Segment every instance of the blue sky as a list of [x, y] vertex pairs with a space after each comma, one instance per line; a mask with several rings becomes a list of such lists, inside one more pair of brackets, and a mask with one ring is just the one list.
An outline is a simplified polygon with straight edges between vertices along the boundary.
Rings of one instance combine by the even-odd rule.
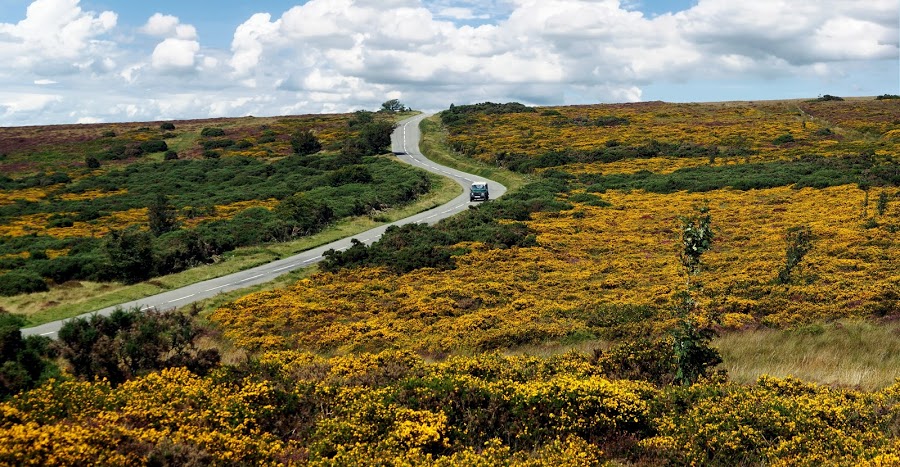
[[537, 106], [659, 100], [678, 102], [799, 98], [829, 94], [846, 96], [900, 94], [900, 9], [896, 0], [757, 0], [749, 3], [730, 0], [270, 0], [248, 1], [0, 0], [0, 126], [335, 112], [378, 108], [383, 101], [396, 97], [413, 108], [438, 111], [452, 104], [513, 100]]

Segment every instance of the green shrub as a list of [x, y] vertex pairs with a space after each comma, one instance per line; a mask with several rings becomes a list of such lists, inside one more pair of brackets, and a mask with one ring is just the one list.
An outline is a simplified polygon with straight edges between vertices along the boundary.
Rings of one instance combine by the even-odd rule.
[[221, 155], [219, 151], [211, 150], [204, 150], [202, 154], [204, 158], [209, 159], [218, 159], [222, 156]]
[[145, 280], [153, 275], [153, 262], [152, 237], [149, 232], [144, 232], [133, 227], [122, 231], [111, 231], [104, 239], [103, 247], [109, 262], [112, 275], [117, 279], [127, 284], [132, 284]]
[[97, 158], [92, 156], [89, 156], [85, 158], [85, 164], [87, 168], [91, 169], [95, 169], [100, 168], [101, 164]]
[[49, 290], [46, 282], [35, 272], [28, 270], [14, 270], [6, 273], [0, 276], [0, 296], [12, 296], [22, 294], [38, 292], [43, 292]]
[[140, 147], [141, 151], [148, 154], [167, 151], [168, 147], [166, 142], [162, 140], [151, 140], [140, 143]]
[[215, 149], [228, 148], [234, 146], [235, 144], [234, 140], [230, 139], [215, 139], [213, 140], [205, 140], [200, 143], [204, 150], [208, 150]]
[[208, 127], [201, 130], [201, 137], [217, 137], [226, 135], [224, 129], [220, 128], [212, 128]]
[[374, 180], [371, 173], [364, 165], [354, 165], [340, 168], [329, 175], [328, 180], [328, 184], [335, 187], [352, 183], [370, 183]]
[[796, 141], [793, 135], [789, 133], [786, 133], [779, 136], [773, 140], [773, 144], [778, 146]]
[[308, 130], [299, 130], [291, 136], [291, 145], [295, 154], [302, 155], [307, 155], [319, 152], [322, 148], [322, 146], [318, 139], [312, 131]]
[[66, 228], [74, 226], [74, 221], [68, 217], [54, 217], [49, 220], [47, 226], [50, 228]]
[[20, 329], [25, 323], [21, 317], [4, 312], [0, 312], [0, 400], [37, 386], [43, 381], [53, 376], [59, 376], [59, 370], [50, 359], [55, 356], [49, 347], [50, 339], [40, 336], [31, 336], [23, 338]]
[[883, 100], [900, 99], [900, 95], [892, 94], [882, 94], [884, 95], [880, 95], [875, 98], [877, 100]]
[[133, 377], [166, 368], [185, 367], [194, 372], [202, 375], [220, 363], [217, 349], [202, 350], [197, 347], [198, 340], [205, 332], [192, 317], [175, 311], [163, 312], [152, 310], [144, 312], [136, 308], [126, 311], [119, 308], [107, 317], [96, 313], [89, 318], [77, 318], [67, 321], [60, 330], [57, 347], [62, 357], [69, 361], [76, 376], [91, 381], [97, 378], [106, 378], [112, 385], [117, 385]]
[[594, 126], [607, 127], [625, 125], [629, 123], [629, 121], [627, 118], [611, 115], [598, 117], [594, 122]]
[[176, 160], [179, 158], [177, 152], [173, 150], [169, 150], [165, 152], [164, 159], [165, 161]]

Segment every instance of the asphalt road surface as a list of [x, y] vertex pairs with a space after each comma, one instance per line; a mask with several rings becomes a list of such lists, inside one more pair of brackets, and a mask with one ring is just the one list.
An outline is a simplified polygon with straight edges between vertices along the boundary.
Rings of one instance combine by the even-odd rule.
[[[392, 149], [399, 160], [409, 164], [452, 179], [464, 188], [463, 193], [446, 204], [392, 223], [371, 229], [365, 232], [305, 251], [296, 255], [243, 271], [197, 283], [141, 299], [83, 314], [78, 317], [85, 317], [96, 313], [107, 315], [117, 308], [166, 309], [185, 306], [218, 294], [267, 282], [281, 275], [297, 269], [310, 266], [322, 260], [322, 254], [329, 249], [343, 251], [351, 246], [351, 239], [355, 238], [368, 245], [379, 239], [389, 225], [402, 225], [412, 223], [433, 223], [467, 209], [470, 204], [468, 188], [473, 181], [488, 181], [490, 197], [496, 198], [505, 194], [506, 187], [498, 183], [431, 162], [422, 155], [418, 146], [420, 138], [419, 123], [428, 115], [422, 114], [400, 122], [392, 136]], [[23, 335], [41, 335], [55, 338], [65, 319], [21, 330]]]

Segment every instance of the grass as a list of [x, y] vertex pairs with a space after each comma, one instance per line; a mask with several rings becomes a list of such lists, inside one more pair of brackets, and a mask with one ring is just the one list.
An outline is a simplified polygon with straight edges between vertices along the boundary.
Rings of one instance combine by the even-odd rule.
[[762, 374], [779, 377], [791, 376], [806, 381], [830, 385], [853, 387], [865, 390], [877, 390], [893, 384], [900, 374], [900, 323], [879, 323], [868, 321], [842, 321], [829, 324], [817, 324], [791, 330], [760, 330], [731, 333], [719, 337], [711, 344], [720, 351], [724, 361], [722, 367], [727, 370], [730, 379], [740, 384], [751, 384]]
[[[383, 224], [395, 221], [449, 202], [462, 192], [459, 185], [446, 178], [431, 174], [432, 191], [405, 207], [384, 211], [373, 218], [366, 216], [355, 217], [335, 224], [318, 234], [289, 242], [242, 248], [226, 253], [219, 262], [194, 268], [179, 273], [158, 277], [143, 283], [128, 285], [114, 283], [70, 282], [46, 292], [8, 297], [0, 297], [0, 308], [24, 316], [30, 326], [36, 325], [67, 318], [218, 277], [254, 267], [316, 247], [344, 237], [355, 235]], [[243, 289], [232, 293], [235, 298], [250, 292]]]
[[437, 163], [499, 182], [507, 187], [511, 192], [516, 190], [530, 181], [528, 176], [493, 166], [456, 154], [451, 150], [446, 142], [447, 132], [441, 127], [439, 116], [432, 116], [423, 120], [420, 126], [422, 133], [422, 140], [420, 144], [421, 152], [429, 159]]

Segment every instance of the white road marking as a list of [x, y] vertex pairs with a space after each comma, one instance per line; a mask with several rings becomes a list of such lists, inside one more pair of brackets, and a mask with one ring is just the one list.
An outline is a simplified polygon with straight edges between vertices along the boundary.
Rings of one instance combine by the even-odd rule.
[[44, 336], [51, 335], [56, 333], [56, 331], [51, 331], [49, 332], [42, 333], [39, 335]]
[[274, 269], [273, 272], [277, 272], [280, 271], [296, 266], [296, 262], [295, 264], [292, 264], [284, 266], [280, 268]]
[[238, 282], [244, 282], [248, 281], [261, 277], [262, 277], [266, 274], [259, 274], [242, 280]]
[[304, 263], [308, 263], [316, 260], [315, 259], [315, 258], [310, 258], [312, 259], [308, 259], [302, 262], [302, 263], [306, 264]]
[[207, 292], [215, 290], [231, 285], [233, 284], [225, 284], [219, 286], [204, 290], [204, 292]]
[[189, 298], [190, 298], [197, 294], [192, 294], [166, 302], [167, 303], [171, 303], [183, 300]]

